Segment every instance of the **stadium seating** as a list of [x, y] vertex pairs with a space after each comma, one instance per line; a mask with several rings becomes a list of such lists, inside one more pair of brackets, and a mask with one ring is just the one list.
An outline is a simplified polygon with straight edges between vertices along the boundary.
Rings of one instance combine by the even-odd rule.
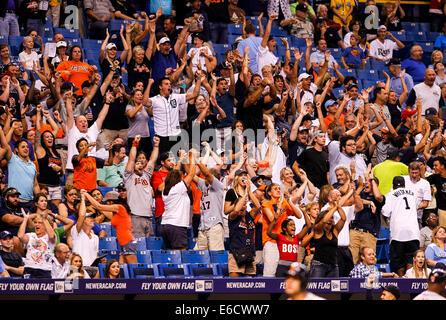
[[120, 252], [118, 250], [114, 250], [100, 249], [99, 252], [99, 256], [103, 256], [105, 255], [107, 260], [116, 259], [114, 260], [119, 260]]
[[221, 276], [218, 270], [217, 265], [213, 264], [189, 263], [191, 264], [187, 264], [188, 270], [188, 274], [195, 277], [214, 277]]
[[210, 263], [210, 259], [209, 252], [207, 251], [202, 251], [186, 250], [181, 252], [182, 263], [195, 263], [208, 264]]
[[212, 263], [227, 263], [228, 261], [228, 251], [223, 250], [221, 251], [209, 251], [211, 264]]
[[128, 264], [129, 274], [130, 278], [137, 278], [135, 279], [141, 278], [146, 279], [144, 278], [159, 277], [158, 265], [154, 264], [151, 264], [139, 263], [137, 264]]
[[386, 273], [391, 273], [390, 265], [388, 264], [379, 264], [377, 265], [376, 265], [379, 271]]
[[389, 255], [390, 233], [390, 229], [387, 227], [381, 226], [380, 233], [377, 239], [376, 252], [377, 258], [377, 262], [380, 263], [382, 262], [387, 263], [389, 260]]
[[187, 275], [189, 275], [187, 266], [183, 264], [165, 263], [161, 263], [157, 266], [159, 267], [159, 272], [160, 276], [163, 276], [168, 278], [177, 277], [183, 277]]
[[160, 250], [164, 248], [164, 243], [162, 238], [160, 237], [146, 237], [146, 248], [149, 250]]
[[152, 256], [150, 251], [148, 250], [144, 250], [142, 251], [138, 251], [137, 254], [137, 259], [138, 263], [149, 264], [153, 263], [152, 262]]
[[179, 264], [182, 262], [181, 259], [181, 252], [178, 250], [152, 250], [151, 252], [152, 258], [152, 262], [155, 263], [162, 263]]
[[144, 237], [135, 237], [134, 240], [136, 240], [137, 244], [137, 250], [139, 251], [143, 251], [147, 249], [146, 240], [146, 238]]
[[116, 237], [111, 236], [109, 237], [103, 237], [99, 238], [99, 249], [112, 250], [118, 250], [117, 239]]
[[100, 229], [105, 231], [107, 234], [107, 236], [112, 236], [112, 226], [109, 224], [99, 224]]

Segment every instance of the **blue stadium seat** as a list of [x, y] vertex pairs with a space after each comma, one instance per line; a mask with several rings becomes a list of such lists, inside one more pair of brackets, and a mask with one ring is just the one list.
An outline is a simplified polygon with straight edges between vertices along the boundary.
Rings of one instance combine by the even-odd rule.
[[228, 43], [232, 44], [235, 43], [236, 39], [241, 36], [239, 35], [233, 35], [229, 34], [228, 37]]
[[128, 73], [124, 73], [124, 71], [121, 75], [122, 77], [121, 79], [123, 84], [127, 86], [128, 86]]
[[372, 69], [367, 70], [367, 69], [365, 70], [356, 70], [357, 74], [357, 78], [361, 80], [370, 80], [372, 81], [378, 78], [378, 72]]
[[386, 64], [384, 61], [381, 61], [373, 59], [371, 61], [371, 66], [374, 70], [378, 71], [382, 70], [386, 70], [387, 69]]
[[222, 251], [209, 251], [210, 258], [210, 262], [213, 263], [227, 263], [228, 261], [228, 251], [224, 250], [220, 250]]
[[357, 74], [355, 69], [339, 69], [340, 72], [345, 76], [352, 76], [356, 78], [357, 78]]
[[364, 88], [368, 88], [374, 86], [376, 87], [376, 81], [374, 80], [363, 80], [362, 83], [362, 87]]
[[[258, 20], [258, 16], [246, 16], [246, 20], [250, 20], [251, 21], [253, 25], [257, 26], [259, 25]], [[261, 22], [265, 29], [267, 23], [267, 19], [266, 17], [262, 17]]]
[[263, 276], [264, 264], [256, 264], [256, 275], [257, 277], [261, 277]]
[[410, 22], [401, 22], [401, 24], [403, 28], [406, 32], [417, 31], [419, 30], [419, 25], [418, 23]]
[[432, 53], [434, 50], [434, 42], [421, 42], [423, 43], [418, 43], [422, 46], [423, 52], [428, 53]]
[[144, 237], [135, 237], [134, 240], [136, 240], [138, 247], [137, 245], [137, 250], [140, 251], [148, 250], [147, 249], [146, 242], [146, 238]]
[[213, 264], [191, 263], [187, 265], [188, 269], [188, 274], [195, 277], [214, 277], [219, 276], [218, 267], [214, 264]]
[[210, 259], [209, 252], [206, 250], [201, 250], [197, 251], [193, 250], [185, 250], [181, 252], [182, 263], [193, 263], [208, 264], [210, 263]]
[[159, 237], [146, 237], [146, 248], [149, 250], [160, 250], [164, 248], [164, 245], [163, 238]]
[[[302, 51], [303, 50], [305, 50], [306, 46], [306, 39], [304, 38], [293, 37], [295, 36], [291, 37], [291, 41], [290, 46], [297, 47]], [[292, 51], [291, 52], [292, 54]]]
[[178, 250], [153, 250], [151, 251], [152, 257], [152, 262], [155, 263], [167, 263], [180, 264], [181, 262], [181, 252]]
[[430, 23], [417, 23], [418, 27], [418, 30], [426, 33], [430, 33], [431, 32], [430, 29]]
[[398, 40], [403, 41], [413, 41], [409, 39], [406, 40], [406, 32], [402, 31], [391, 31], [391, 32]]
[[429, 32], [427, 33], [426, 34], [426, 35], [429, 41], [435, 42], [435, 41], [437, 38], [441, 33], [437, 32]]
[[217, 271], [220, 276], [227, 277], [229, 276], [228, 268], [228, 264], [226, 263], [218, 263], [216, 264], [217, 268]]
[[159, 272], [160, 276], [168, 277], [172, 278], [173, 277], [183, 277], [187, 275], [189, 275], [187, 266], [183, 264], [165, 263], [161, 263], [157, 266], [159, 267]]
[[84, 48], [88, 48], [91, 50], [97, 50], [99, 56], [99, 51], [102, 44], [103, 40], [98, 40], [92, 39], [82, 38], [82, 47]]
[[99, 249], [112, 250], [117, 250], [118, 248], [117, 242], [117, 238], [112, 236], [108, 236], [110, 237], [103, 237], [99, 238]]
[[378, 264], [376, 265], [379, 271], [387, 273], [391, 273], [390, 265], [388, 264]]
[[79, 30], [77, 29], [69, 29], [63, 28], [55, 27], [53, 28], [55, 33], [61, 33], [64, 37], [66, 39], [80, 38]]
[[[102, 193], [104, 197], [105, 197], [105, 196], [109, 191], [113, 191], [114, 188], [112, 187], [98, 187], [98, 188]], [[97, 55], [99, 55], [99, 50], [98, 53]]]
[[8, 39], [8, 43], [10, 47], [14, 46], [18, 48], [19, 48], [23, 41], [24, 36], [9, 36]]
[[5, 35], [0, 35], [0, 43], [8, 43], [8, 37], [3, 36]]
[[45, 26], [44, 29], [44, 38], [52, 38], [54, 34], [53, 27], [51, 26]]
[[109, 22], [109, 28], [110, 32], [115, 31], [120, 31], [121, 25], [124, 25], [124, 21], [119, 19], [111, 19]]
[[130, 278], [144, 278], [159, 277], [158, 265], [154, 264], [136, 263], [138, 264], [128, 264], [129, 274]]
[[390, 229], [387, 227], [381, 226], [380, 232], [377, 239], [376, 250], [377, 261], [378, 263], [382, 262], [387, 263], [389, 260], [389, 253], [390, 233]]
[[243, 29], [243, 25], [239, 24], [229, 24], [228, 27], [228, 34], [238, 35], [242, 35]]
[[138, 249], [137, 256], [137, 262], [140, 263], [147, 264], [151, 264], [152, 262], [152, 258], [151, 251], [149, 250], [145, 250], [139, 251]]
[[336, 60], [340, 61], [342, 54], [342, 49], [340, 48], [331, 48], [329, 49], [331, 53], [331, 54]]
[[105, 231], [107, 235], [108, 236], [112, 236], [112, 226], [109, 224], [99, 224], [100, 229]]
[[415, 32], [408, 32], [406, 33], [406, 37], [407, 41], [427, 41], [426, 33], [422, 31], [419, 31]]
[[[127, 264], [120, 264], [120, 278], [127, 279], [129, 279], [130, 278]], [[105, 270], [106, 264], [104, 263], [99, 263], [98, 265], [100, 276], [100, 278], [104, 278], [105, 274]]]
[[107, 255], [106, 256], [105, 258], [108, 260], [114, 259], [119, 261], [120, 252], [116, 250], [99, 249], [99, 256]]
[[215, 55], [221, 54], [225, 55], [228, 50], [232, 50], [232, 48], [230, 44], [213, 44], [213, 48], [215, 53]]

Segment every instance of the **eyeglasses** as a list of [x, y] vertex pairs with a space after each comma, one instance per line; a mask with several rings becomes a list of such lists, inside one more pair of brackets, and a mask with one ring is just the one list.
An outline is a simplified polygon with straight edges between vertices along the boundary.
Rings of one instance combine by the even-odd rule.
[[76, 196], [79, 194], [75, 193], [69, 193], [66, 195], [71, 196]]

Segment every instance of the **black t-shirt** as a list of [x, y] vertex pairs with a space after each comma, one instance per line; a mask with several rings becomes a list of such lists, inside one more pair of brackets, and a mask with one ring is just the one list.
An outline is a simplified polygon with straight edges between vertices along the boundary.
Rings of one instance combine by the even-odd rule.
[[3, 221], [5, 215], [11, 214], [18, 217], [23, 217], [23, 215], [20, 207], [15, 209], [10, 209], [4, 205], [0, 207], [0, 232], [6, 230], [12, 233], [12, 235], [17, 236], [17, 233], [19, 229], [19, 224], [18, 226], [14, 226], [7, 223]]
[[[326, 32], [325, 33], [324, 38], [326, 41], [328, 49], [329, 48], [339, 48], [339, 43], [338, 43], [341, 39], [337, 31], [333, 28], [327, 28]], [[316, 30], [314, 35], [315, 43], [316, 45], [321, 37], [321, 32], [318, 28], [318, 30]]]
[[109, 110], [103, 124], [102, 129], [117, 130], [127, 129], [129, 126], [127, 117], [125, 113], [128, 101], [125, 97], [114, 98], [116, 99], [111, 103], [110, 102]]
[[363, 209], [355, 214], [355, 219], [351, 223], [351, 228], [357, 228], [364, 229], [372, 233], [376, 236], [378, 236], [380, 229], [380, 216], [381, 210], [385, 203], [385, 199], [381, 202], [377, 201], [374, 196], [362, 191], [360, 195], [361, 199], [373, 202], [376, 207], [375, 213], [372, 212], [371, 205], [367, 204], [364, 204]]
[[396, 128], [401, 122], [401, 106], [399, 102], [398, 100], [396, 104], [387, 103], [387, 106], [389, 110], [389, 112], [391, 116], [391, 122], [393, 127]]
[[[11, 90], [10, 88], [10, 92], [9, 97], [6, 102], [6, 106], [10, 107], [8, 108], [12, 108], [16, 109], [12, 111], [11, 110], [13, 118], [21, 118], [21, 109], [19, 100], [19, 96], [16, 90]], [[0, 95], [2, 95], [4, 91], [5, 90], [0, 89]]]
[[294, 141], [288, 140], [288, 158], [287, 156], [288, 165], [292, 166], [297, 159], [301, 154], [301, 153], [309, 147], [307, 144], [303, 144], [297, 141]]
[[328, 153], [324, 150], [318, 151], [314, 148], [309, 148], [311, 149], [304, 150], [301, 155], [296, 159], [302, 169], [305, 171], [310, 181], [318, 188], [320, 188], [324, 185], [328, 184], [326, 172], [327, 173], [329, 170]]
[[387, 20], [387, 16], [380, 15], [380, 22], [381, 20], [383, 24], [384, 23], [387, 28], [387, 31], [400, 31], [404, 28], [403, 27], [401, 23], [401, 15], [399, 10], [397, 10], [395, 15], [391, 21], [389, 20]]
[[228, 4], [228, 1], [214, 1], [209, 4], [209, 6], [204, 5], [203, 7], [205, 8], [208, 14], [209, 20], [211, 22], [219, 22], [230, 23]]
[[233, 252], [233, 250], [242, 248], [246, 246], [250, 247], [253, 255], [255, 255], [255, 241], [254, 236], [256, 227], [253, 219], [249, 213], [245, 214], [247, 215], [237, 217], [233, 220], [228, 221], [229, 232], [230, 246], [230, 251]]
[[[3, 250], [0, 250], [0, 256], [6, 266], [17, 268], [25, 265], [24, 264], [22, 257], [17, 253], [13, 251], [14, 252], [7, 252]], [[21, 277], [21, 275], [13, 273], [12, 271], [8, 271], [11, 277]]]
[[[110, 61], [104, 57], [104, 58], [101, 64], [100, 63], [100, 68], [102, 73], [105, 77], [108, 75], [111, 70], [113, 66], [111, 62], [110, 64]], [[115, 72], [119, 74], [121, 74], [121, 68], [123, 65], [121, 62], [120, 57], [117, 57], [115, 60], [119, 61], [119, 66], [116, 70]]]
[[135, 62], [134, 58], [133, 57], [127, 65], [128, 77], [128, 87], [133, 88], [136, 83], [136, 82], [141, 81], [144, 83], [144, 87], [146, 87], [148, 83], [151, 73], [150, 61], [144, 56], [143, 63], [139, 64]]
[[437, 191], [436, 192], [436, 196], [437, 208], [442, 210], [446, 210], [446, 178], [441, 177], [439, 174], [434, 174], [427, 177], [427, 179], [430, 184], [435, 186]]
[[412, 145], [411, 147], [405, 148], [400, 150], [399, 152], [400, 158], [400, 162], [405, 163], [403, 164], [409, 165], [411, 162], [416, 160], [417, 156], [417, 155], [414, 150], [414, 148]]
[[240, 196], [238, 195], [234, 189], [229, 189], [226, 194], [225, 197], [225, 202], [230, 202], [232, 206]]

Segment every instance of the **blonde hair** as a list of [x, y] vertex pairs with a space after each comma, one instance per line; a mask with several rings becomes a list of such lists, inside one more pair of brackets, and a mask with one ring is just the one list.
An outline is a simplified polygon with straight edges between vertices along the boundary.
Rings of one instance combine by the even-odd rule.
[[136, 22], [135, 22], [131, 24], [132, 28], [132, 30], [130, 34], [130, 37], [131, 41], [134, 41], [137, 36], [141, 33], [142, 29], [142, 25], [140, 23]]
[[134, 47], [132, 52], [134, 56], [137, 52], [142, 52], [144, 53], [145, 51], [143, 47], [139, 45], [138, 45]]
[[443, 54], [441, 50], [434, 50], [431, 55], [431, 62], [434, 63], [433, 58], [435, 53], [439, 53], [441, 57], [441, 59], [440, 64], [443, 60]]
[[[280, 179], [283, 183], [284, 179], [284, 177], [286, 172], [289, 172], [293, 173], [292, 169], [288, 167], [285, 167], [280, 170]], [[293, 179], [292, 186], [292, 187], [296, 185], [296, 183]]]

